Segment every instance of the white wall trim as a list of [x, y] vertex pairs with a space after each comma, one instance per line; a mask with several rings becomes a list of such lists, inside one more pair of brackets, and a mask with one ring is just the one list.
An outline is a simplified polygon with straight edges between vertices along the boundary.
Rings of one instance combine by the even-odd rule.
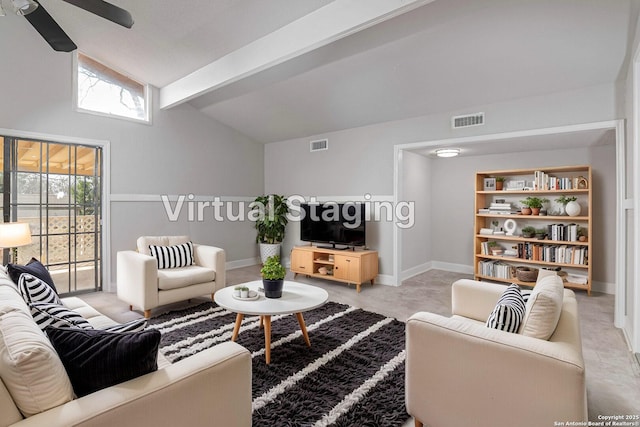
[[[211, 201], [215, 198], [227, 202], [253, 202], [257, 196], [233, 196], [207, 195], [187, 193], [183, 194], [137, 194], [115, 193], [110, 195], [111, 202], [162, 202], [162, 196], [167, 196], [169, 201], [173, 202], [177, 201], [179, 197], [187, 196], [189, 201]], [[363, 194], [365, 195], [341, 196], [332, 196], [328, 195], [322, 196], [317, 196], [299, 195], [308, 201], [313, 197], [319, 202], [346, 202], [350, 201], [359, 202], [376, 202], [393, 201], [393, 195], [377, 195]]]
[[394, 280], [394, 276], [385, 274], [380, 274], [375, 278], [375, 283], [387, 286], [398, 286], [401, 284]]
[[[636, 261], [640, 255], [640, 142], [640, 44], [634, 53], [632, 68], [632, 117], [630, 120], [633, 130], [631, 144], [633, 156], [632, 162], [633, 184], [633, 188], [632, 201], [633, 205], [634, 243], [634, 256]], [[635, 284], [633, 304], [630, 322], [632, 331], [624, 331], [629, 339], [630, 346], [635, 353], [640, 353], [640, 286], [637, 285], [640, 280], [640, 263], [636, 262], [633, 270]]]
[[188, 201], [212, 201], [215, 197], [222, 201], [229, 202], [251, 202], [255, 200], [255, 197], [245, 196], [227, 196], [205, 195], [196, 195], [191, 193], [187, 193], [179, 195], [169, 194], [127, 194], [117, 193], [115, 194], [111, 194], [110, 198], [111, 202], [162, 202], [162, 196], [166, 196], [170, 202], [176, 202], [181, 197], [189, 197]]
[[615, 129], [621, 120], [610, 120], [604, 121], [572, 125], [561, 126], [546, 128], [541, 128], [492, 134], [474, 136], [444, 139], [402, 144], [398, 144], [397, 147], [402, 150], [410, 150], [439, 145], [446, 145], [470, 143], [494, 141], [506, 139], [558, 134], [603, 129]]
[[[628, 204], [626, 201], [626, 163], [624, 134], [625, 132], [624, 121], [622, 120], [617, 123], [616, 130], [616, 237], [616, 246], [615, 251], [616, 255], [614, 276], [616, 285], [613, 288], [613, 292], [606, 292], [615, 294], [614, 307], [614, 325], [619, 328], [624, 328], [625, 322], [626, 288], [626, 269], [627, 253], [625, 236], [627, 235], [626, 218], [626, 207]], [[594, 281], [592, 288], [597, 284]]]
[[110, 246], [111, 248], [110, 211], [110, 179], [111, 175], [110, 152], [110, 141], [51, 134], [17, 130], [13, 129], [0, 128], [0, 135], [8, 136], [12, 137], [70, 144], [77, 144], [102, 147], [103, 162], [102, 189], [102, 235], [102, 256], [103, 290], [108, 291], [112, 291], [111, 272], [111, 257]]

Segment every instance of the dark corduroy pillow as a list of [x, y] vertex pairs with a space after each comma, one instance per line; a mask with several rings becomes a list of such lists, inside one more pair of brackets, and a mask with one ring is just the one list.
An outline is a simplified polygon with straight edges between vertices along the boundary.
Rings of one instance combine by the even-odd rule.
[[18, 284], [19, 279], [21, 274], [26, 273], [30, 274], [45, 282], [57, 293], [58, 293], [53, 280], [48, 270], [40, 261], [35, 258], [32, 258], [26, 265], [12, 264], [8, 264], [7, 269], [10, 277], [14, 283]]
[[110, 386], [129, 380], [148, 373], [157, 370], [157, 357], [161, 334], [158, 330], [152, 329], [139, 332], [119, 333], [99, 330], [47, 327], [45, 331], [59, 356], [67, 372], [76, 395], [80, 397]]

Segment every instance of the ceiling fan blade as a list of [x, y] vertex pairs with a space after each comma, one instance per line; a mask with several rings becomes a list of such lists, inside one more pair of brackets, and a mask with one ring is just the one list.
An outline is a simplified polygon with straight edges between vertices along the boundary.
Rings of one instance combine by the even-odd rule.
[[64, 0], [64, 1], [111, 21], [127, 28], [131, 28], [134, 22], [131, 14], [127, 11], [114, 5], [101, 0]]
[[74, 43], [44, 8], [40, 3], [38, 8], [30, 14], [24, 16], [30, 23], [50, 45], [54, 50], [64, 52], [70, 52], [78, 48]]

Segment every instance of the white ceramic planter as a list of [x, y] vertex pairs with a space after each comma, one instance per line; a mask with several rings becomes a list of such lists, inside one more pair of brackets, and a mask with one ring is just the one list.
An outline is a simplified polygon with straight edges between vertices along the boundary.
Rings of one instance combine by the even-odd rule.
[[280, 255], [280, 251], [281, 243], [273, 244], [260, 243], [260, 252], [261, 262], [264, 264], [269, 256]]

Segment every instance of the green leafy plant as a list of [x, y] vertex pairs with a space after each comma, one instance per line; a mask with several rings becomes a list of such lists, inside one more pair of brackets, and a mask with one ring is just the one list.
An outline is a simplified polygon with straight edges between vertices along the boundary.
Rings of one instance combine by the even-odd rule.
[[564, 195], [559, 196], [561, 197], [555, 199], [555, 201], [565, 206], [570, 202], [572, 201], [576, 201], [577, 199], [576, 197], [572, 196], [568, 197]]
[[258, 232], [255, 242], [272, 244], [281, 243], [284, 239], [286, 226], [288, 222], [287, 215], [289, 211], [286, 196], [272, 194], [257, 197], [252, 204], [251, 208], [255, 215], [255, 226]]
[[280, 262], [280, 256], [275, 255], [268, 257], [261, 270], [261, 274], [263, 279], [272, 280], [279, 280], [284, 279], [286, 274], [286, 270]]
[[545, 229], [535, 229], [535, 233], [538, 234], [546, 234], [547, 232], [547, 230]]
[[519, 201], [525, 206], [531, 208], [542, 208], [543, 204], [549, 202], [549, 199], [529, 196], [524, 200]]
[[533, 226], [527, 226], [522, 228], [522, 235], [525, 237], [531, 237], [535, 234], [536, 230], [535, 229]]
[[501, 176], [496, 176], [495, 178], [496, 182], [503, 182], [505, 181], [505, 177]]

